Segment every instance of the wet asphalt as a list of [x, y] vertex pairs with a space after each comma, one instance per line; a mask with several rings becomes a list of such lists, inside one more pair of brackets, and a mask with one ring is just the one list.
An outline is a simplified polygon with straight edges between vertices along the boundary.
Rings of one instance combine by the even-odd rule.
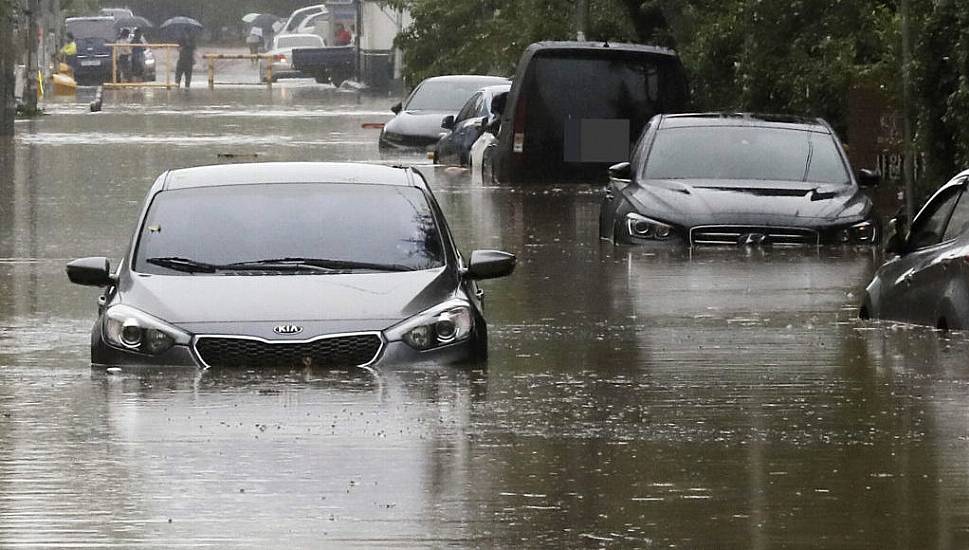
[[361, 123], [387, 121], [393, 98], [364, 96], [304, 82], [265, 88], [232, 86], [209, 91], [198, 81], [194, 90], [107, 92], [103, 113], [86, 112], [93, 91], [48, 103], [49, 117], [18, 123], [16, 140], [0, 148], [0, 548], [468, 548], [966, 548], [969, 542], [969, 336], [855, 319], [859, 292], [880, 262], [875, 252], [864, 249], [706, 249], [664, 252], [614, 246], [597, 240], [599, 185], [481, 187], [459, 170], [436, 168], [418, 155], [398, 160], [418, 166], [431, 182], [463, 250], [498, 247], [520, 255], [514, 276], [486, 283], [491, 357], [486, 367], [472, 369], [427, 365], [388, 368], [377, 372], [165, 372], [106, 374], [89, 369], [89, 331], [95, 318], [97, 290], [69, 285], [62, 266], [73, 257], [107, 254], [115, 264], [127, 246], [141, 200], [154, 178], [166, 169], [230, 161], [321, 160], [380, 162], [374, 130], [361, 130]]

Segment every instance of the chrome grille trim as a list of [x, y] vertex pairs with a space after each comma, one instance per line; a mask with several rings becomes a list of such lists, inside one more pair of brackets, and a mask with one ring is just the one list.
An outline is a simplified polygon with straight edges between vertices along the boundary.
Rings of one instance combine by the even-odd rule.
[[203, 358], [198, 349], [198, 344], [201, 340], [210, 339], [225, 339], [253, 341], [273, 346], [278, 345], [282, 346], [291, 345], [312, 344], [323, 340], [363, 336], [377, 336], [379, 343], [373, 357], [365, 363], [350, 366], [365, 368], [370, 366], [378, 360], [382, 354], [387, 343], [381, 331], [365, 331], [360, 332], [342, 333], [322, 335], [307, 339], [297, 340], [284, 339], [272, 340], [254, 336], [214, 334], [197, 335], [192, 342], [192, 352], [198, 362], [206, 369], [212, 368]]
[[791, 227], [753, 226], [739, 225], [710, 225], [691, 227], [689, 233], [691, 246], [696, 245], [721, 245], [738, 246], [738, 241], [742, 235], [754, 233], [765, 235], [767, 239], [766, 244], [774, 246], [820, 246], [820, 233], [814, 229]]

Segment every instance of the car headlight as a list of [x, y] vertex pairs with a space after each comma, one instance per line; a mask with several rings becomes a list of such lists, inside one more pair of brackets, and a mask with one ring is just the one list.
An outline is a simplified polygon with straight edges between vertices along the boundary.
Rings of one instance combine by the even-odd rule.
[[122, 349], [150, 355], [158, 355], [166, 351], [176, 344], [186, 345], [190, 343], [191, 337], [188, 333], [170, 324], [137, 309], [123, 305], [117, 305], [108, 309], [104, 314], [103, 337], [112, 346]]
[[470, 337], [474, 322], [471, 307], [465, 300], [454, 299], [446, 302], [425, 311], [388, 329], [385, 333], [388, 341], [402, 341], [411, 347], [419, 351], [424, 351], [466, 340]]
[[857, 243], [861, 244], [868, 243], [872, 243], [876, 240], [877, 232], [876, 225], [869, 221], [864, 221], [851, 226], [838, 232], [837, 237], [838, 242], [846, 244], [853, 243]]
[[672, 226], [646, 217], [635, 213], [628, 213], [626, 216], [626, 224], [629, 235], [639, 238], [657, 240], [665, 240], [669, 239], [672, 233]]

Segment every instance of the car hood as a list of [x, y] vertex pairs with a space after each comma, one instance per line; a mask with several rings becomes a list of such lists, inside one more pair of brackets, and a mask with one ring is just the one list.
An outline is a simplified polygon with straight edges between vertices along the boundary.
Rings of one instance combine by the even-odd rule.
[[871, 201], [854, 185], [823, 184], [807, 182], [711, 180], [647, 180], [636, 185], [631, 185], [624, 191], [634, 206], [643, 214], [657, 217], [661, 220], [684, 226], [715, 225], [762, 225], [815, 227], [864, 219], [871, 211]]
[[131, 274], [121, 281], [120, 302], [197, 333], [254, 333], [251, 329], [242, 331], [232, 325], [262, 326], [254, 334], [266, 336], [273, 326], [283, 323], [296, 323], [308, 327], [305, 334], [357, 330], [381, 330], [452, 297], [457, 285], [456, 276], [445, 268], [410, 272], [302, 275], [233, 276], [170, 276]]
[[419, 110], [421, 111], [403, 111], [387, 122], [384, 128], [385, 133], [428, 138], [436, 140], [447, 131], [441, 127], [442, 120], [447, 116], [455, 113], [448, 112]]

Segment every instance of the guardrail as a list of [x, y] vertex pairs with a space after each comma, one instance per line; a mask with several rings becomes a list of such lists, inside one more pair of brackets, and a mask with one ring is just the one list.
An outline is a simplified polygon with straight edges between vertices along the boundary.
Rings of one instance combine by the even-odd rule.
[[250, 60], [254, 61], [263, 59], [267, 60], [267, 86], [272, 89], [273, 81], [273, 56], [268, 54], [203, 54], [203, 59], [207, 60], [208, 66], [208, 83], [209, 89], [214, 89], [215, 85], [215, 60]]
[[[105, 45], [112, 48], [112, 81], [103, 83], [105, 88], [124, 88], [157, 87], [172, 88], [174, 84], [171, 79], [172, 72], [171, 57], [171, 50], [180, 48], [178, 44], [163, 43], [153, 44], [112, 43]], [[164, 50], [165, 54], [165, 82], [118, 82], [118, 48], [131, 48], [137, 47]], [[156, 57], [156, 75], [158, 61]]]

